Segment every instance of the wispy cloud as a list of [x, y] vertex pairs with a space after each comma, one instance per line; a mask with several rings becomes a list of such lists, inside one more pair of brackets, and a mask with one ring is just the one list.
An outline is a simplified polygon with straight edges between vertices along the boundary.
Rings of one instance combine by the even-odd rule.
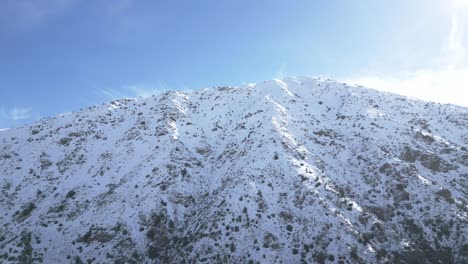
[[460, 29], [461, 25], [460, 20], [459, 22], [458, 14], [454, 14], [452, 18], [451, 24], [451, 28], [449, 36], [448, 45], [448, 49], [451, 54], [455, 55], [460, 59], [464, 60], [465, 56], [465, 52], [466, 52], [462, 42], [463, 36], [463, 31]]
[[25, 121], [29, 121], [33, 119], [37, 119], [40, 117], [38, 113], [34, 113], [32, 112], [32, 108], [24, 107], [14, 107], [10, 109], [4, 108], [5, 107], [0, 107], [0, 127], [14, 127], [24, 122]]
[[0, 120], [5, 119], [9, 118], [8, 117], [8, 115], [4, 108], [0, 108]]
[[282, 63], [278, 70], [277, 70], [275, 74], [275, 78], [281, 78], [285, 77], [285, 73], [286, 65], [285, 63]]
[[97, 91], [102, 96], [107, 99], [114, 100], [125, 98], [132, 97], [129, 93], [123, 93], [122, 91], [115, 89], [108, 88], [104, 88]]
[[144, 97], [148, 97], [159, 94], [170, 89], [166, 84], [160, 83], [156, 86], [136, 85], [128, 85], [124, 86], [119, 89], [105, 88], [98, 90], [98, 93], [106, 99], [114, 100], [118, 99], [127, 98]]
[[32, 108], [27, 108], [13, 107], [9, 112], [9, 118], [15, 121], [18, 120], [23, 120], [28, 119], [32, 116], [31, 115]]
[[445, 43], [444, 48], [440, 51], [440, 55], [434, 59], [436, 65], [429, 66], [425, 68], [417, 69], [411, 72], [396, 74], [383, 73], [352, 76], [344, 79], [349, 83], [358, 84], [385, 91], [392, 92], [430, 101], [444, 103], [452, 103], [468, 107], [468, 89], [466, 85], [468, 84], [468, 66], [466, 60], [466, 43], [463, 42], [465, 33], [464, 22], [468, 9], [468, 1], [454, 0], [450, 26], [447, 31], [446, 39], [441, 41]]
[[102, 10], [102, 18], [101, 22], [105, 25], [112, 37], [116, 39], [116, 41], [122, 41], [121, 37], [128, 38], [129, 33], [134, 37], [137, 35], [143, 37], [147, 37], [145, 33], [149, 29], [153, 30], [157, 25], [154, 24], [154, 14], [145, 12], [137, 8], [137, 4], [141, 4], [141, 1], [131, 0], [114, 0], [110, 1], [101, 1], [104, 3], [98, 7]]
[[72, 12], [74, 7], [81, 2], [87, 5], [91, 5], [100, 12], [103, 18], [107, 18], [112, 25], [120, 29], [125, 28], [135, 29], [142, 24], [138, 23], [139, 16], [131, 16], [131, 10], [135, 2], [134, 0], [91, 1], [77, 0], [0, 0], [0, 29], [17, 30], [26, 30], [33, 29], [45, 23], [55, 17], [64, 14]]
[[128, 86], [127, 89], [129, 90], [135, 95], [139, 97], [150, 97], [150, 96], [159, 94], [165, 91], [169, 90], [169, 88], [165, 85], [160, 84], [159, 86], [158, 84], [158, 88], [149, 87], [141, 86]]
[[126, 11], [131, 8], [132, 4], [132, 0], [114, 0], [113, 2], [112, 0], [106, 8], [106, 14], [110, 16], [121, 16]]
[[[461, 67], [465, 66], [466, 62], [466, 51], [465, 44], [463, 43], [465, 27], [464, 29], [464, 15], [466, 15], [468, 10], [468, 4], [464, 5], [461, 4], [462, 1], [457, 0], [452, 11], [451, 21], [450, 28], [446, 42], [446, 47], [443, 55], [442, 56], [442, 63], [444, 63], [449, 67]], [[464, 2], [468, 3], [467, 1]]]
[[42, 23], [51, 17], [62, 13], [70, 8], [73, 4], [80, 0], [10, 0], [0, 1], [0, 26], [18, 29], [28, 29]]

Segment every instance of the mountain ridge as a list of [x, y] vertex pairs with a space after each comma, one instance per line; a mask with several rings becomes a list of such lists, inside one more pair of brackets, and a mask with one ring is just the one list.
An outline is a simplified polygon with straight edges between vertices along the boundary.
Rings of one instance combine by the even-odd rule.
[[147, 98], [117, 100], [70, 114], [42, 120], [32, 125], [0, 132], [1, 205], [6, 216], [0, 216], [1, 229], [0, 254], [4, 261], [87, 262], [99, 263], [184, 262], [244, 262], [295, 263], [299, 262], [334, 263], [423, 261], [453, 263], [467, 261], [467, 181], [468, 109], [458, 106], [429, 103], [396, 95], [315, 78], [289, 77], [241, 87], [222, 87], [192, 91], [174, 91]]

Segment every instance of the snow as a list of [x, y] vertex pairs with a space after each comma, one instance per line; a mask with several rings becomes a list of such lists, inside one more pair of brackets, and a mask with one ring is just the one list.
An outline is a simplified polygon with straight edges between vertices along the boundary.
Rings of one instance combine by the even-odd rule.
[[[224, 87], [182, 92], [167, 92], [146, 98], [123, 99], [41, 121], [28, 126], [0, 132], [0, 185], [1, 197], [0, 232], [8, 238], [0, 242], [0, 256], [18, 243], [18, 233], [29, 232], [41, 239], [42, 243], [32, 243], [33, 251], [46, 262], [66, 262], [66, 256], [79, 257], [84, 261], [91, 255], [98, 262], [108, 262], [107, 253], [128, 262], [135, 261], [134, 251], [148, 261], [149, 246], [157, 247], [161, 255], [169, 255], [173, 263], [205, 257], [230, 256], [233, 262], [259, 261], [264, 263], [305, 261], [311, 263], [322, 253], [355, 262], [350, 256], [351, 247], [357, 247], [363, 262], [380, 263], [376, 253], [385, 248], [391, 260], [391, 251], [402, 252], [423, 242], [435, 251], [435, 237], [443, 230], [450, 230], [438, 239], [437, 244], [452, 248], [455, 255], [467, 234], [466, 209], [466, 148], [468, 141], [468, 109], [451, 105], [434, 104], [317, 78], [290, 77], [237, 87]], [[177, 227], [172, 233], [151, 223], [155, 213], [162, 214]], [[37, 206], [24, 219], [18, 216], [31, 201]], [[422, 230], [421, 237], [407, 231], [411, 222]], [[175, 238], [190, 238], [191, 249], [179, 245]], [[89, 230], [98, 233], [88, 238], [93, 241], [81, 242]], [[167, 238], [151, 239], [150, 229]], [[403, 154], [407, 148], [413, 151], [414, 159]], [[375, 236], [364, 243], [362, 238], [370, 233]], [[66, 196], [72, 190], [77, 194], [72, 198]], [[236, 244], [234, 253], [230, 248], [231, 243]]]

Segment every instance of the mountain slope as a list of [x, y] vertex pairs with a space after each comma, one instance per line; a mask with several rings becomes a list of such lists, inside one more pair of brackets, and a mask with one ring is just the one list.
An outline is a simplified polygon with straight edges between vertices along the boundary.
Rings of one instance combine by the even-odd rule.
[[0, 132], [0, 253], [2, 262], [91, 263], [182, 263], [186, 262], [231, 263], [326, 263], [383, 263], [387, 262], [432, 263], [460, 263], [467, 261], [468, 109], [451, 105], [432, 104], [395, 95], [314, 78], [294, 77], [235, 88], [221, 87], [190, 92], [170, 92], [147, 98], [121, 100], [38, 122], [33, 125]]

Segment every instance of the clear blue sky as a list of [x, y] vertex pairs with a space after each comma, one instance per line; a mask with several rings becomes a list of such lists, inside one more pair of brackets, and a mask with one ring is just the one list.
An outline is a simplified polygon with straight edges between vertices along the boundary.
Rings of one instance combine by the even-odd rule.
[[[162, 89], [193, 89], [222, 85], [240, 85], [288, 75], [306, 75], [332, 77], [336, 79], [413, 72], [419, 69], [432, 69], [445, 62], [452, 48], [448, 42], [453, 24], [453, 10], [448, 3], [452, 0], [400, 0], [386, 1], [364, 0], [296, 0], [292, 1], [278, 0], [205, 0], [195, 1], [163, 0], [0, 0], [0, 127], [13, 127], [45, 117], [73, 111], [119, 97], [143, 95]], [[458, 28], [456, 39], [464, 52], [463, 37]]]

